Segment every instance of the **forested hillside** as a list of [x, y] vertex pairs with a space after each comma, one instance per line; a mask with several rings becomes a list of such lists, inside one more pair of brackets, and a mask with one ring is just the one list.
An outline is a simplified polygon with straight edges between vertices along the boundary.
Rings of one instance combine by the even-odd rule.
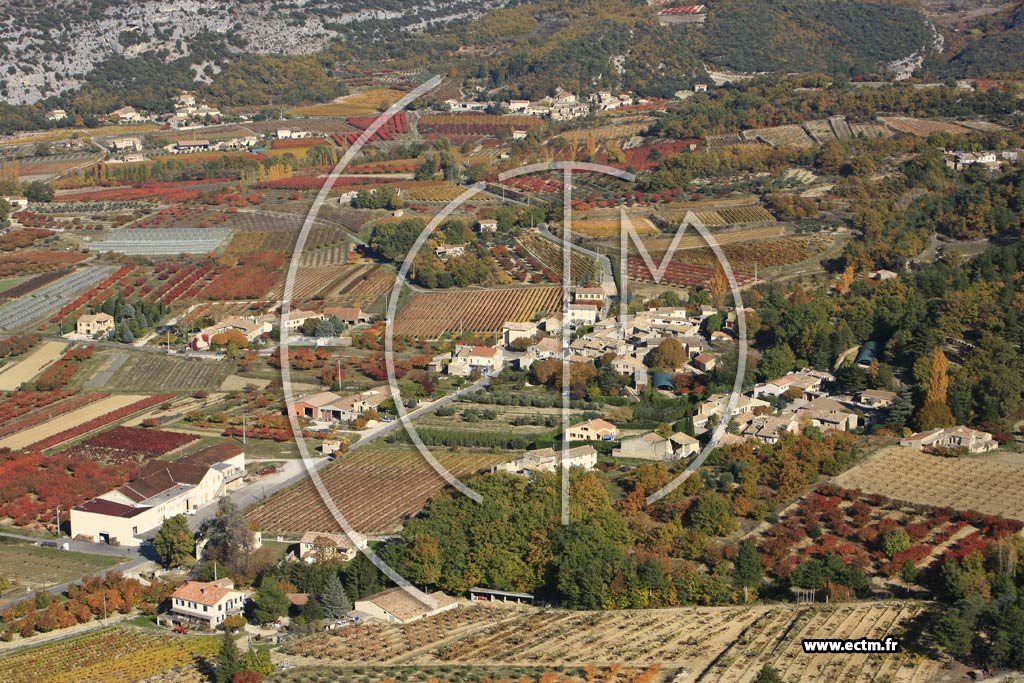
[[966, 77], [981, 77], [1007, 73], [1018, 72], [1024, 68], [1024, 5], [1018, 5], [1005, 13], [980, 20], [975, 35], [967, 46], [951, 57], [941, 72], [951, 75]]
[[742, 71], [819, 71], [845, 73], [851, 75], [876, 73], [880, 65], [906, 57], [931, 45], [934, 36], [921, 13], [909, 7], [858, 0], [824, 1], [817, 0], [721, 0], [710, 5], [704, 56], [710, 63]]

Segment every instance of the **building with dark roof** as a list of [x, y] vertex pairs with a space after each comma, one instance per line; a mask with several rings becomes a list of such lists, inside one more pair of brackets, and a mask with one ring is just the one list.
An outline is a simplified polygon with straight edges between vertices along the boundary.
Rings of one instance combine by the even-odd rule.
[[137, 479], [71, 509], [71, 535], [114, 544], [136, 546], [142, 544], [141, 536], [159, 527], [165, 519], [203, 507], [241, 485], [245, 470], [245, 456], [241, 448], [231, 443], [224, 443], [199, 450], [174, 461], [152, 460], [147, 463]]

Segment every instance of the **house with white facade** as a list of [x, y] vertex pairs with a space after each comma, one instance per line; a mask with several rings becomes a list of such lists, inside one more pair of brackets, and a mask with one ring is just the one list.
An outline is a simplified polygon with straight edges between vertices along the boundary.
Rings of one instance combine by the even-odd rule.
[[187, 581], [170, 595], [171, 609], [167, 616], [171, 622], [191, 625], [199, 624], [208, 629], [214, 629], [230, 616], [242, 614], [246, 603], [253, 591], [235, 589], [230, 577], [211, 582]]
[[996, 449], [1000, 446], [990, 433], [963, 426], [945, 428], [939, 428], [915, 434], [900, 441], [900, 445], [922, 451], [936, 449], [963, 449], [971, 453], [985, 453]]
[[565, 439], [570, 442], [579, 441], [613, 441], [617, 438], [618, 430], [615, 425], [601, 418], [591, 420], [573, 425], [567, 428], [565, 434]]
[[572, 448], [563, 453], [561, 449], [547, 448], [527, 451], [522, 458], [493, 467], [491, 472], [507, 472], [526, 475], [537, 472], [547, 472], [552, 473], [558, 470], [560, 460], [566, 468], [580, 467], [589, 470], [595, 468], [599, 456], [593, 446], [584, 445]]
[[453, 353], [452, 358], [447, 367], [448, 375], [463, 377], [468, 377], [477, 371], [484, 375], [494, 375], [500, 373], [504, 366], [504, 353], [501, 347], [489, 347], [458, 344]]

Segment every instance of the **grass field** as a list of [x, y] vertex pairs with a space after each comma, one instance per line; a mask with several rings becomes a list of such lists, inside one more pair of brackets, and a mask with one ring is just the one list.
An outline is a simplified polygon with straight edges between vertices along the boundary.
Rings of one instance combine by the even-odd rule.
[[[385, 534], [398, 532], [406, 518], [417, 514], [446, 484], [415, 448], [404, 446], [370, 446], [343, 456], [320, 472], [320, 476], [338, 509], [356, 530], [368, 534]], [[311, 480], [305, 479], [300, 484], [278, 493], [265, 503], [249, 511], [246, 517], [266, 533], [300, 534], [308, 530], [337, 532], [338, 525], [318, 494]], [[437, 459], [456, 476], [463, 476], [512, 459], [513, 454], [463, 450], [458, 452], [436, 447], [433, 451]]]
[[951, 507], [958, 510], [975, 510], [982, 513], [1024, 521], [1024, 456], [1002, 457], [998, 454], [963, 458], [948, 458], [922, 453], [913, 449], [894, 446], [882, 449], [837, 478], [835, 483], [845, 488], [858, 488], [865, 492], [881, 494], [893, 499], [920, 504]]
[[66, 551], [55, 548], [36, 546], [31, 543], [0, 537], [0, 574], [10, 580], [17, 579], [19, 584], [34, 589], [47, 587], [79, 579], [112, 567], [121, 560], [115, 557]]

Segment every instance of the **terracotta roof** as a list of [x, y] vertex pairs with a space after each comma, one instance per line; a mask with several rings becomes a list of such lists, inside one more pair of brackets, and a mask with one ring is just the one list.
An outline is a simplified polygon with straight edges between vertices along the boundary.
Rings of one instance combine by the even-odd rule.
[[306, 593], [287, 593], [286, 595], [288, 600], [291, 605], [296, 606], [303, 606], [307, 604], [309, 600], [309, 595]]
[[235, 590], [230, 588], [212, 583], [201, 582], [197, 581], [187, 581], [173, 593], [170, 597], [210, 606], [214, 606]]
[[455, 603], [456, 599], [439, 592], [432, 593], [428, 595], [414, 588], [411, 591], [418, 597], [414, 597], [405, 588], [397, 587], [364, 598], [357, 602], [370, 602], [402, 621], [407, 621], [414, 618], [427, 615], [439, 609]]
[[334, 307], [324, 309], [324, 314], [328, 316], [333, 316], [338, 318], [344, 322], [353, 322], [367, 316], [360, 308], [354, 307]]

